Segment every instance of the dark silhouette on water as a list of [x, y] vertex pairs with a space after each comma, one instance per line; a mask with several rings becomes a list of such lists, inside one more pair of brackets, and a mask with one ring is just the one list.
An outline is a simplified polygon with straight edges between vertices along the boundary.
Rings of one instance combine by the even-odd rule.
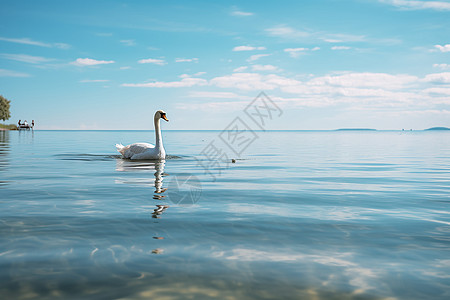
[[21, 120], [18, 121], [18, 127], [16, 127], [20, 130], [34, 130], [34, 120], [32, 120], [32, 124], [30, 125], [26, 120], [22, 123], [21, 124]]

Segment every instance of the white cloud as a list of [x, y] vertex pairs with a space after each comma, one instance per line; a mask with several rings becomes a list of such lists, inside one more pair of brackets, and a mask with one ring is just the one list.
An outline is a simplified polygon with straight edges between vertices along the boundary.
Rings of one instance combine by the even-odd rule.
[[292, 84], [294, 80], [289, 79], [272, 74], [266, 75], [262, 75], [258, 73], [233, 73], [232, 75], [228, 75], [224, 76], [216, 77], [210, 80], [210, 85], [217, 86], [223, 88], [236, 88], [242, 90], [272, 90], [285, 84]]
[[324, 38], [323, 41], [330, 43], [339, 43], [343, 42], [342, 40], [329, 38]]
[[244, 17], [249, 16], [251, 16], [255, 14], [250, 12], [237, 11], [233, 11], [231, 14], [231, 15], [236, 16]]
[[416, 76], [406, 75], [394, 75], [383, 73], [351, 73], [339, 75], [328, 75], [311, 79], [307, 84], [314, 86], [323, 86], [327, 85], [345, 87], [379, 87], [385, 89], [398, 89], [403, 88], [407, 85], [418, 81], [418, 78]]
[[345, 46], [334, 46], [330, 48], [332, 49], [330, 50], [347, 50], [351, 49], [351, 47]]
[[9, 42], [36, 46], [45, 47], [49, 48], [54, 47], [62, 49], [66, 49], [70, 48], [70, 45], [63, 43], [46, 43], [38, 41], [35, 41], [28, 38], [10, 38], [0, 37], [0, 41], [4, 41]]
[[356, 35], [341, 33], [331, 33], [326, 34], [318, 33], [316, 34], [319, 35], [319, 39], [330, 43], [354, 42], [362, 42], [367, 40], [366, 36], [360, 35]]
[[[210, 98], [205, 101], [204, 99], [199, 101], [199, 104], [192, 101], [186, 102], [181, 102], [176, 104], [176, 108], [188, 111], [204, 111], [209, 113], [214, 112], [235, 112], [240, 110], [247, 105], [253, 98], [249, 97], [239, 96], [237, 95], [238, 98], [221, 98], [221, 100], [216, 101], [212, 101], [213, 97]], [[217, 99], [220, 99], [220, 95], [218, 95]], [[223, 99], [230, 99], [228, 101]], [[240, 101], [235, 100], [239, 99]]]
[[447, 45], [435, 45], [434, 47], [436, 48], [442, 52], [450, 52], [450, 44], [445, 44]]
[[310, 33], [303, 31], [301, 31], [297, 30], [285, 25], [280, 25], [275, 27], [269, 28], [265, 30], [269, 35], [279, 37], [290, 39], [301, 38], [309, 37]]
[[74, 62], [70, 63], [77, 66], [91, 66], [105, 64], [110, 64], [115, 63], [115, 61], [95, 60], [96, 59], [84, 58], [78, 58]]
[[274, 71], [279, 69], [275, 66], [271, 65], [260, 65], [256, 64], [258, 65], [253, 65], [252, 68], [253, 71]]
[[[295, 97], [283, 102], [289, 105], [308, 107], [321, 107], [332, 106], [338, 104], [352, 104], [369, 105], [373, 107], [391, 107], [405, 105], [405, 103], [424, 102], [425, 96], [416, 91], [410, 92], [410, 88], [420, 88], [421, 83], [418, 77], [407, 75], [396, 75], [377, 73], [352, 73], [314, 77], [304, 81], [299, 80], [274, 74], [244, 73], [235, 73], [231, 75], [217, 77], [210, 80], [209, 85], [221, 88], [234, 89], [249, 91], [264, 90], [268, 91], [277, 89], [281, 92], [296, 95]], [[435, 99], [433, 103], [442, 102], [442, 99]]]
[[380, 2], [389, 4], [400, 8], [407, 9], [415, 9], [413, 10], [422, 9], [446, 10], [450, 10], [450, 4], [449, 2], [439, 1], [428, 1], [408, 0], [379, 0]]
[[52, 46], [57, 48], [66, 50], [71, 48], [71, 45], [64, 43], [53, 43]]
[[[450, 111], [448, 110], [439, 110], [431, 109], [429, 110], [408, 110], [402, 111], [402, 114], [405, 114], [413, 116], [418, 116], [416, 115], [423, 116], [428, 116], [431, 118], [435, 118], [441, 116], [448, 117], [446, 118], [450, 117]], [[426, 220], [429, 221], [433, 222], [442, 223], [441, 222], [449, 226], [448, 222], [435, 220]]]
[[53, 60], [54, 59], [43, 58], [45, 57], [34, 56], [23, 54], [0, 54], [0, 57], [7, 59], [12, 60], [34, 64], [39, 64], [49, 62]]
[[288, 48], [284, 49], [284, 52], [303, 52], [309, 50], [308, 48]]
[[134, 40], [120, 40], [120, 43], [124, 44], [126, 46], [135, 46], [136, 44]]
[[320, 50], [320, 47], [315, 47], [311, 49], [307, 48], [288, 48], [284, 49], [284, 52], [288, 52], [291, 57], [296, 58], [300, 56], [300, 55], [305, 53], [309, 51], [316, 51]]
[[198, 72], [196, 73], [191, 75], [187, 74], [182, 74], [178, 77], [183, 78], [189, 78], [196, 77], [206, 74], [206, 72]]
[[263, 47], [259, 46], [261, 47], [244, 46], [237, 46], [233, 48], [232, 51], [245, 51], [262, 50], [266, 50], [266, 47]]
[[84, 80], [80, 80], [80, 83], [94, 83], [105, 82], [109, 82], [109, 80], [101, 80], [103, 79], [91, 80], [88, 79]]
[[264, 77], [264, 80], [268, 82], [269, 84], [282, 88], [288, 86], [300, 85], [303, 83], [302, 82], [298, 80], [285, 77], [276, 75], [277, 74], [269, 74]]
[[150, 64], [162, 65], [160, 66], [167, 64], [164, 60], [160, 59], [155, 59], [149, 58], [147, 59], [142, 59], [138, 61], [138, 63], [143, 64], [152, 63]]
[[131, 67], [129, 66], [123, 66], [118, 69], [123, 70], [131, 69]]
[[208, 83], [206, 79], [196, 78], [186, 77], [181, 80], [182, 81], [166, 82], [161, 82], [139, 83], [136, 84], [132, 83], [128, 83], [122, 84], [122, 86], [127, 87], [146, 87], [167, 88], [175, 88], [184, 87], [201, 86], [205, 85]]
[[28, 38], [10, 38], [0, 37], [0, 41], [4, 41], [9, 42], [22, 44], [33, 45], [43, 47], [51, 47], [51, 45], [49, 44], [37, 41], [34, 41]]
[[182, 58], [178, 58], [174, 61], [177, 62], [197, 62], [200, 60], [197, 58], [188, 58], [190, 59]]
[[[310, 30], [306, 31], [298, 30], [289, 26], [285, 25], [281, 25], [271, 28], [265, 29], [265, 31], [268, 35], [294, 41], [306, 41], [304, 40], [312, 41], [333, 43], [352, 42], [362, 42], [370, 40], [366, 36], [362, 35], [357, 35], [342, 33], [329, 33], [320, 31], [316, 31]], [[382, 43], [393, 43], [393, 40], [378, 40], [372, 39], [373, 42]]]
[[[137, 84], [124, 84], [124, 86], [170, 87], [181, 87], [199, 85], [209, 85], [224, 88], [236, 88], [242, 90], [273, 90], [278, 88], [285, 92], [292, 93], [319, 94], [338, 94], [352, 97], [367, 96], [392, 96], [393, 91], [401, 91], [417, 84], [421, 82], [419, 78], [414, 76], [401, 74], [395, 75], [380, 73], [351, 73], [313, 77], [306, 81], [302, 81], [274, 74], [244, 73], [234, 73], [232, 74], [213, 78], [208, 81], [204, 79], [190, 77], [189, 75], [184, 74], [180, 76], [183, 80], [172, 82], [156, 82]], [[450, 73], [441, 73], [439, 74], [430, 74], [422, 80], [424, 82], [446, 82], [450, 80]], [[277, 68], [271, 65], [253, 65], [252, 69], [269, 71]]]
[[210, 84], [216, 86], [223, 88], [236, 88], [242, 90], [272, 90], [276, 88], [276, 86], [265, 82], [264, 78], [262, 75], [255, 73], [235, 73], [231, 75], [222, 76], [214, 78], [210, 80]]
[[233, 70], [233, 72], [242, 72], [248, 69], [248, 67], [246, 66], [243, 66], [239, 67]]
[[[445, 95], [450, 96], [450, 88], [430, 88], [426, 89], [422, 92], [429, 94], [434, 94]], [[450, 103], [450, 100], [449, 101]]]
[[258, 55], [254, 55], [250, 56], [250, 57], [247, 61], [251, 62], [254, 61], [258, 60], [263, 57], [270, 56], [270, 54], [256, 54]]
[[433, 64], [434, 69], [435, 68], [439, 68], [443, 70], [445, 70], [450, 69], [450, 64], [447, 64], [444, 63], [440, 64]]
[[310, 107], [327, 107], [339, 105], [343, 107], [366, 110], [371, 109], [378, 111], [385, 111], [421, 110], [425, 108], [441, 111], [436, 105], [450, 105], [450, 73], [444, 73], [430, 74], [421, 78], [415, 76], [404, 74], [370, 73], [354, 73], [348, 72], [317, 76], [311, 75], [301, 80], [295, 78], [268, 73], [241, 72], [248, 69], [255, 70], [274, 71], [275, 66], [267, 65], [253, 65], [249, 67], [242, 67], [235, 70], [240, 72], [212, 78], [208, 80], [184, 76], [178, 81], [169, 82], [131, 83], [121, 85], [131, 87], [165, 87], [169, 88], [206, 86], [210, 89], [217, 88], [212, 91], [198, 91], [187, 94], [192, 98], [221, 98], [234, 100], [218, 104], [212, 104], [207, 107], [219, 109], [227, 109], [227, 103], [236, 103], [235, 99], [244, 99], [237, 97], [239, 91], [272, 91], [280, 96], [272, 98], [287, 106]]
[[0, 69], [0, 77], [30, 77], [30, 75], [29, 74], [15, 71], [8, 70], [4, 69]]
[[192, 91], [194, 92], [190, 92], [188, 96], [194, 98], [210, 98], [229, 99], [234, 99], [242, 97], [232, 92], [210, 92], [196, 91]]
[[443, 73], [438, 73], [430, 74], [426, 75], [423, 81], [431, 83], [439, 83], [450, 84], [450, 72], [445, 72]]

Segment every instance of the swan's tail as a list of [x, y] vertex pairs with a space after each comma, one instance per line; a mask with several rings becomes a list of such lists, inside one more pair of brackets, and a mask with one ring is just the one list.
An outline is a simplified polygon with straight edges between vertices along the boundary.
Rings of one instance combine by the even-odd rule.
[[123, 156], [124, 154], [124, 150], [125, 152], [124, 148], [126, 147], [121, 144], [116, 144], [117, 151], [121, 153]]

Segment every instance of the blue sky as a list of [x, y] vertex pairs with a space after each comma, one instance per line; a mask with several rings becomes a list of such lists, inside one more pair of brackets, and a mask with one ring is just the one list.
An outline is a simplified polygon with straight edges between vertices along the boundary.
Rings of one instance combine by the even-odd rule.
[[16, 123], [19, 119], [36, 120], [38, 129], [152, 129], [153, 112], [163, 108], [171, 121], [163, 125], [165, 129], [223, 129], [263, 90], [283, 111], [283, 117], [270, 124], [270, 129], [333, 129], [347, 127], [365, 127], [381, 129], [421, 129], [434, 126], [450, 126], [450, 1], [368, 0], [264, 1], [43, 1], [0, 0], [0, 94], [12, 101], [11, 118], [8, 123]]

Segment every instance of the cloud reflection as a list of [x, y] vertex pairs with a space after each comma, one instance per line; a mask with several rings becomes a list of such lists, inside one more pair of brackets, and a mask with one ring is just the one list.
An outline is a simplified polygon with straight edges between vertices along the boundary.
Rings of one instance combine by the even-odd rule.
[[321, 286], [341, 285], [342, 277], [346, 278], [348, 285], [355, 287], [353, 293], [356, 294], [364, 293], [368, 290], [377, 288], [373, 284], [377, 282], [385, 272], [381, 269], [371, 268], [364, 267], [354, 261], [355, 254], [350, 252], [346, 253], [327, 252], [322, 254], [310, 254], [266, 251], [244, 248], [239, 248], [226, 252], [215, 252], [211, 255], [216, 259], [224, 259], [232, 261], [270, 263], [287, 263], [297, 265], [299, 269], [308, 268], [316, 269], [320, 266], [326, 268], [326, 274], [329, 274], [326, 280], [322, 282]]
[[271, 215], [280, 217], [297, 218], [310, 218], [322, 220], [333, 220], [337, 221], [350, 220], [369, 220], [373, 218], [368, 212], [368, 210], [363, 210], [359, 207], [331, 206], [296, 205], [295, 207], [288, 204], [277, 204], [276, 206], [260, 204], [233, 204], [235, 203], [227, 205], [227, 212], [235, 214], [254, 214]]

